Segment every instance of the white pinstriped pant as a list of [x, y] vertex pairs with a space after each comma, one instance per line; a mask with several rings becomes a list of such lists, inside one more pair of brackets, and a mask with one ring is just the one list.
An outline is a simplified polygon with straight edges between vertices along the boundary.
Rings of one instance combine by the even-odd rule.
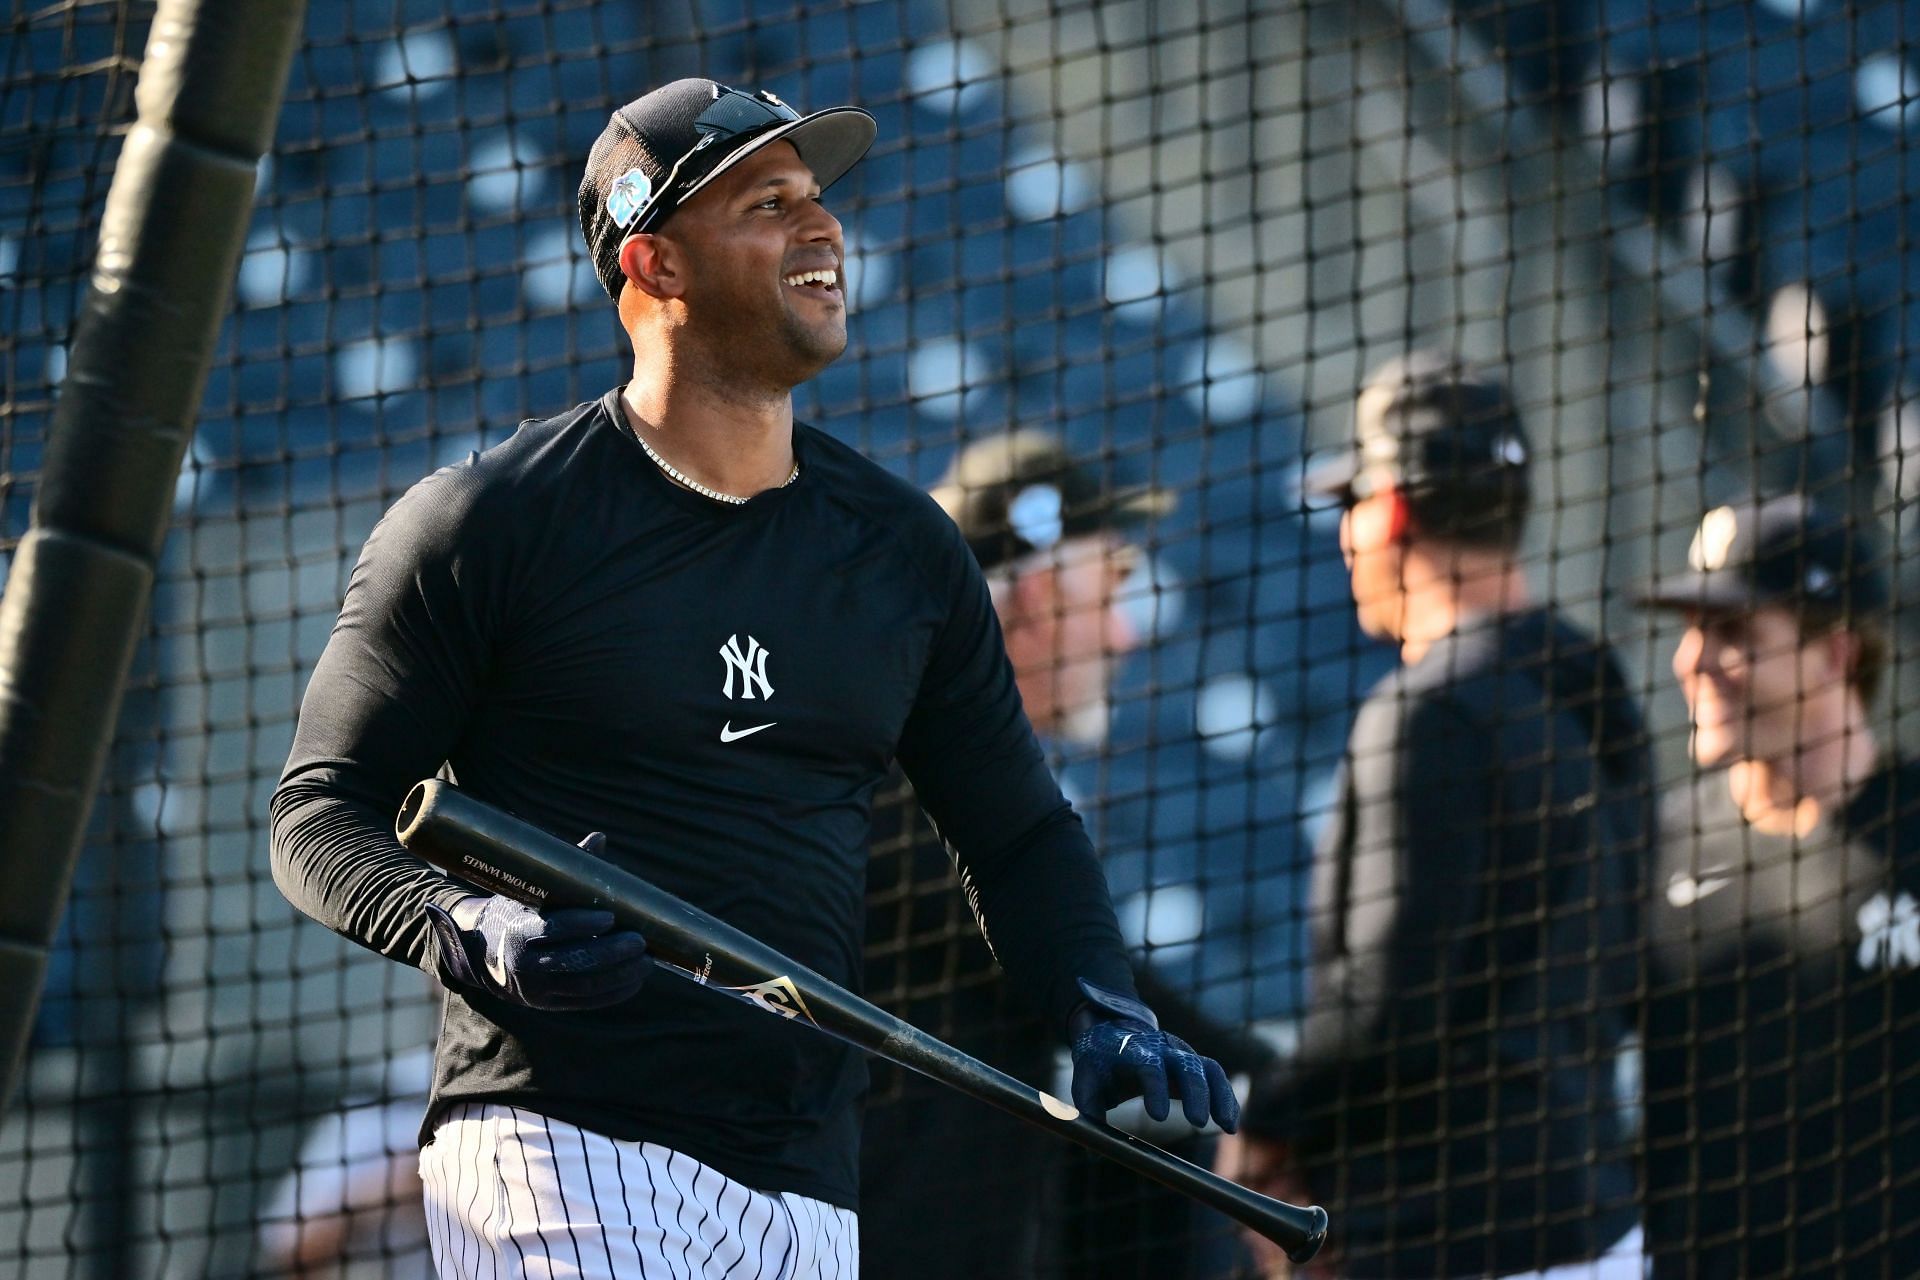
[[759, 1193], [686, 1156], [658, 1144], [618, 1141], [521, 1108], [497, 1104], [457, 1104], [450, 1109], [419, 1158], [434, 1266], [444, 1280], [858, 1280], [858, 1221], [853, 1213], [794, 1193]]

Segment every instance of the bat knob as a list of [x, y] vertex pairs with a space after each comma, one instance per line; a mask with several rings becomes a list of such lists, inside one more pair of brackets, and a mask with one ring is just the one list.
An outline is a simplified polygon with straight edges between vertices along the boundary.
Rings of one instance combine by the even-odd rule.
[[1292, 1263], [1303, 1264], [1311, 1259], [1318, 1253], [1325, 1241], [1329, 1227], [1329, 1218], [1324, 1208], [1316, 1205], [1307, 1207], [1309, 1218], [1308, 1234], [1299, 1245], [1287, 1252]]

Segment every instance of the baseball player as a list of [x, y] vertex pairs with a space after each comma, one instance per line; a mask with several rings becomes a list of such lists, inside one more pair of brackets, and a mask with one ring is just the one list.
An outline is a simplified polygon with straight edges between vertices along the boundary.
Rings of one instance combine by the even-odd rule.
[[1341, 1228], [1327, 1269], [1349, 1277], [1638, 1277], [1641, 1262], [1634, 1188], [1611, 1086], [1614, 1052], [1632, 1021], [1635, 858], [1642, 857], [1652, 818], [1642, 723], [1609, 650], [1546, 607], [1533, 606], [1516, 556], [1530, 502], [1528, 435], [1502, 383], [1443, 357], [1421, 353], [1379, 369], [1356, 402], [1357, 449], [1309, 481], [1344, 504], [1341, 536], [1361, 628], [1398, 645], [1404, 663], [1371, 691], [1356, 716], [1313, 874], [1310, 988], [1298, 1056], [1254, 1085], [1240, 1157], [1251, 1180], [1321, 1198]]
[[1656, 1279], [1920, 1276], [1920, 1164], [1914, 1156], [1920, 1085], [1920, 767], [1881, 753], [1867, 715], [1886, 659], [1886, 594], [1867, 537], [1798, 494], [1716, 508], [1699, 523], [1686, 572], [1655, 584], [1647, 603], [1684, 614], [1686, 625], [1671, 662], [1691, 716], [1691, 756], [1707, 772], [1664, 804], [1660, 858], [1650, 887], [1653, 960], [1645, 1050], [1647, 1222]]
[[[1128, 535], [1172, 504], [1172, 494], [1146, 487], [1115, 487], [1044, 432], [1024, 429], [974, 442], [961, 450], [931, 493], [958, 526], [985, 575], [1024, 707], [1043, 744], [1097, 740], [1114, 662], [1138, 644], [1138, 635], [1116, 598], [1138, 555]], [[1058, 1269], [1060, 1201], [1061, 1144], [911, 1072], [875, 1064], [862, 1145], [862, 1238], [868, 1274], [878, 1277], [1019, 1279]], [[958, 876], [938, 836], [921, 823], [911, 787], [901, 783], [884, 793], [875, 811], [874, 855], [869, 865], [866, 994], [884, 1008], [1023, 1080], [1042, 1084], [1052, 1077], [1058, 1039], [1004, 978], [960, 900]], [[1135, 979], [1168, 1025], [1215, 1048], [1231, 1072], [1256, 1048], [1246, 1037], [1202, 1024], [1196, 1012], [1141, 969]], [[1192, 1255], [1191, 1231], [1176, 1228], [1154, 1246], [1176, 1255]], [[1181, 1223], [1192, 1215], [1192, 1202], [1166, 1192]], [[1122, 1209], [1140, 1221], [1139, 1192]], [[1122, 1231], [1101, 1232], [1110, 1248]]]
[[1074, 1100], [1095, 1116], [1128, 1096], [1232, 1127], [1238, 1108], [1219, 1066], [1164, 1032], [1136, 996], [1104, 883], [1082, 826], [1049, 774], [1020, 705], [984, 581], [957, 529], [930, 499], [792, 415], [791, 391], [839, 355], [847, 341], [840, 227], [819, 198], [870, 146], [875, 122], [851, 106], [800, 116], [777, 98], [695, 78], [667, 85], [617, 110], [589, 157], [579, 201], [587, 248], [635, 350], [631, 381], [414, 486], [372, 532], [306, 696], [290, 761], [272, 803], [275, 880], [302, 910], [361, 943], [437, 975], [448, 988], [420, 1161], [435, 1261], [443, 1276], [833, 1277], [857, 1273], [857, 1112], [865, 1067], [853, 1050], [685, 982], [646, 980], [645, 942], [595, 910], [536, 911], [444, 879], [393, 840], [393, 816], [410, 784], [442, 768], [467, 791], [553, 831], [589, 833], [583, 844], [843, 984], [857, 984], [869, 801], [896, 757], [964, 866], [975, 908], [1006, 969], [1074, 1048]]

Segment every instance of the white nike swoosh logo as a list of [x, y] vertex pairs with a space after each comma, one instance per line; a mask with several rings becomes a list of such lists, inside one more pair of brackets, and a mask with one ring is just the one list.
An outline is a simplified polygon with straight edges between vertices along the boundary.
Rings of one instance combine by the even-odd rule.
[[736, 731], [731, 730], [730, 720], [722, 729], [720, 733], [720, 742], [729, 743], [748, 736], [774, 726], [777, 722], [770, 722]]
[[1668, 901], [1677, 908], [1688, 907], [1732, 883], [1732, 878], [1723, 876], [1698, 879], [1689, 876], [1677, 875], [1670, 880], [1667, 892]]

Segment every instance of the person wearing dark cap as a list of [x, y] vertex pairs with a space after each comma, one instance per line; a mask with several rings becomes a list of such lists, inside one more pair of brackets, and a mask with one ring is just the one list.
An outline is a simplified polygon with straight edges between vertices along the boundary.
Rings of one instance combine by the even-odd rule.
[[1612, 1083], [1615, 1055], [1633, 1021], [1636, 868], [1653, 823], [1642, 720], [1609, 649], [1530, 597], [1517, 556], [1530, 502], [1528, 435], [1503, 383], [1443, 357], [1421, 353], [1380, 368], [1357, 398], [1355, 450], [1309, 477], [1309, 487], [1342, 503], [1341, 539], [1362, 629], [1399, 646], [1403, 663], [1371, 691], [1357, 713], [1312, 873], [1310, 970], [1298, 1052], [1253, 1085], [1240, 1140], [1227, 1144], [1220, 1166], [1259, 1186], [1324, 1203], [1336, 1225], [1325, 1272], [1351, 1277], [1639, 1276], [1635, 1193]]
[[[1044, 747], [1102, 739], [1110, 669], [1140, 641], [1116, 594], [1136, 563], [1136, 528], [1172, 506], [1172, 495], [1146, 486], [1115, 486], [1044, 432], [1027, 429], [989, 437], [962, 448], [931, 494], [958, 528], [985, 576], [1023, 703]], [[874, 1063], [862, 1147], [862, 1247], [868, 1275], [932, 1280], [1070, 1273], [1076, 1261], [1061, 1235], [1058, 1182], [1064, 1168], [1060, 1143], [910, 1072]], [[895, 1014], [1024, 1081], [1046, 1089], [1053, 1075], [1058, 1040], [1019, 990], [1005, 979], [964, 905], [960, 876], [938, 835], [920, 820], [913, 788], [898, 778], [876, 802], [868, 886], [867, 997]], [[1171, 1031], [1207, 1045], [1236, 1074], [1254, 1045], [1240, 1035], [1209, 1026], [1143, 969], [1135, 980]], [[1165, 1246], [1192, 1252], [1184, 1232]]]
[[1137, 552], [1126, 531], [1172, 508], [1172, 495], [1146, 486], [1110, 487], [1093, 467], [1075, 464], [1057, 441], [1037, 431], [1019, 430], [964, 448], [931, 494], [961, 530], [987, 577], [1028, 716], [1044, 738], [1098, 741], [1103, 738], [1108, 682], [1115, 660], [1134, 648], [1139, 638], [1117, 602], [1117, 590], [1135, 566]]
[[1656, 582], [1644, 596], [1648, 607], [1680, 614], [1685, 625], [1671, 662], [1690, 716], [1690, 754], [1704, 773], [1665, 802], [1660, 853], [1649, 895], [1651, 953], [1644, 1067], [1647, 1228], [1657, 1280], [1920, 1276], [1920, 1064], [1920, 765], [1882, 754], [1868, 718], [1887, 655], [1887, 596], [1870, 538], [1799, 494], [1714, 508], [1698, 524], [1685, 573]]
[[539, 911], [444, 879], [393, 839], [394, 815], [411, 785], [444, 769], [465, 789], [647, 878], [843, 985], [857, 985], [870, 801], [896, 757], [958, 856], [999, 954], [1073, 1052], [1075, 1099], [1092, 1114], [1147, 1090], [1164, 1112], [1173, 1094], [1192, 1123], [1233, 1122], [1238, 1106], [1219, 1067], [1160, 1030], [1137, 994], [1099, 865], [1022, 712], [985, 583], [958, 530], [929, 498], [793, 416], [792, 390], [839, 356], [847, 340], [840, 227], [820, 197], [868, 148], [875, 122], [850, 106], [801, 116], [776, 97], [703, 80], [679, 80], [618, 109], [592, 151], [580, 193], [581, 228], [635, 353], [629, 382], [416, 484], [371, 534], [305, 698], [293, 749], [272, 805], [275, 881], [299, 907], [352, 939], [436, 975], [448, 989], [420, 1161], [435, 1262], [443, 1274], [827, 1276], [857, 1267], [858, 1128], [864, 1065], [851, 1048], [686, 983], [646, 978], [645, 941], [595, 910]]

